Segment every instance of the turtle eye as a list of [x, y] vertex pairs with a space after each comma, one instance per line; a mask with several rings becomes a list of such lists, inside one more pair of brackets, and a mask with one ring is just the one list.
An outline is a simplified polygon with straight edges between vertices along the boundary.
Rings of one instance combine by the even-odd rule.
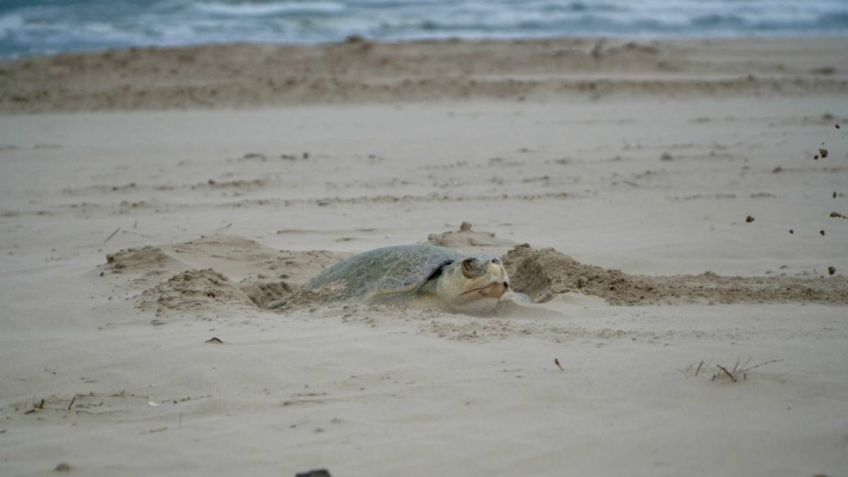
[[500, 265], [502, 263], [500, 259], [498, 258], [493, 258], [491, 261], [491, 263], [498, 265]]
[[472, 258], [462, 260], [462, 265], [463, 273], [466, 278], [474, 278], [474, 275], [476, 260]]

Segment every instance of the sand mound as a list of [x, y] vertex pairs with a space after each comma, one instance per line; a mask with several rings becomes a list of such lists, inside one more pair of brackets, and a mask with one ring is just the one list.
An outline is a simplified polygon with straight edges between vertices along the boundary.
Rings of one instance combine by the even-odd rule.
[[181, 243], [162, 247], [167, 253], [197, 269], [212, 268], [234, 280], [255, 282], [273, 278], [283, 279], [288, 283], [296, 285], [302, 284], [326, 267], [337, 261], [345, 255], [324, 251], [286, 251], [276, 250], [249, 239], [233, 235], [212, 235]]
[[293, 292], [293, 287], [287, 283], [282, 281], [277, 283], [272, 282], [264, 283], [259, 282], [247, 283], [241, 286], [240, 289], [258, 308], [270, 308], [276, 302], [286, 297], [290, 296]]
[[525, 293], [538, 302], [546, 301], [558, 294], [574, 292], [601, 297], [612, 305], [637, 305], [691, 303], [768, 303], [801, 302], [844, 304], [848, 302], [848, 278], [840, 276], [825, 278], [762, 277], [736, 277], [720, 276], [710, 272], [697, 275], [657, 276], [631, 275], [618, 270], [583, 264], [553, 249], [533, 249], [528, 246], [517, 246], [503, 257], [514, 290]]
[[498, 247], [507, 247], [515, 245], [515, 242], [509, 240], [497, 238], [494, 233], [486, 232], [472, 231], [472, 225], [468, 222], [463, 222], [458, 231], [449, 231], [439, 234], [429, 234], [427, 241], [432, 244], [449, 248], [460, 249]]
[[142, 294], [139, 307], [143, 309], [154, 309], [158, 312], [164, 309], [179, 310], [196, 310], [213, 308], [221, 305], [255, 307], [254, 303], [247, 294], [231, 283], [228, 278], [212, 269], [184, 271], [159, 284], [146, 290]]
[[167, 270], [185, 268], [186, 265], [168, 254], [162, 247], [152, 246], [146, 246], [139, 248], [134, 248], [124, 249], [112, 254], [107, 255], [106, 269], [115, 273], [161, 273]]
[[164, 309], [179, 310], [195, 310], [213, 308], [220, 305], [229, 306], [245, 306], [249, 308], [267, 308], [271, 304], [291, 295], [293, 288], [285, 282], [255, 282], [249, 281], [237, 285], [232, 283], [227, 277], [213, 269], [186, 270], [173, 276], [167, 280], [147, 289], [142, 293], [139, 305], [140, 309], [154, 309], [158, 312]]
[[182, 270], [211, 268], [235, 281], [247, 281], [251, 283], [259, 281], [272, 281], [278, 278], [295, 285], [303, 284], [323, 269], [347, 255], [324, 251], [280, 251], [265, 246], [244, 237], [229, 235], [214, 235], [175, 244], [126, 249], [107, 256], [106, 270], [119, 273], [142, 275], [153, 273], [157, 275], [174, 273]]
[[[300, 286], [323, 269], [341, 259], [346, 255], [323, 251], [277, 251], [243, 237], [226, 235], [214, 235], [176, 244], [125, 249], [107, 256], [107, 262], [102, 270], [131, 278], [131, 287], [145, 288], [138, 305], [143, 309], [197, 310], [216, 306], [229, 305], [266, 308], [287, 298]], [[162, 276], [171, 277], [160, 282]]]

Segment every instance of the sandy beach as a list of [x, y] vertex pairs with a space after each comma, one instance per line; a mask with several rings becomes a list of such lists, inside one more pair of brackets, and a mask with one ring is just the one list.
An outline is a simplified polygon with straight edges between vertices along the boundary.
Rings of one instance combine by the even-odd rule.
[[[345, 44], [303, 47], [244, 45], [132, 50], [0, 62], [0, 366], [0, 475], [50, 475], [62, 464], [78, 475], [289, 475], [325, 467], [335, 477], [377, 475], [848, 476], [848, 38], [650, 41], [606, 40], [456, 41], [383, 44], [354, 39]], [[291, 301], [276, 307], [319, 271], [348, 256], [384, 245], [427, 243], [502, 256], [514, 290], [530, 295], [533, 305], [505, 305], [486, 317], [412, 306]]]

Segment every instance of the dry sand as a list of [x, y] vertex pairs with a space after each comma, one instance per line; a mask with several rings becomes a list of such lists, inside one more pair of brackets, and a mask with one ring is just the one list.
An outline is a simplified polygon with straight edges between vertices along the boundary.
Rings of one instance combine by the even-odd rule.
[[[46, 475], [63, 462], [79, 475], [285, 475], [325, 467], [335, 476], [396, 475], [744, 475], [749, 476], [848, 475], [848, 225], [848, 71], [848, 39], [687, 42], [459, 42], [382, 45], [364, 43], [308, 48], [245, 46], [135, 51], [38, 59], [0, 64], [0, 273], [0, 475]], [[412, 306], [347, 304], [297, 300], [272, 308], [317, 272], [347, 255], [379, 246], [426, 241], [465, 250], [483, 250], [503, 256], [515, 289], [528, 293], [537, 304], [504, 306], [491, 316], [467, 316]], [[462, 220], [475, 225], [458, 233]]]

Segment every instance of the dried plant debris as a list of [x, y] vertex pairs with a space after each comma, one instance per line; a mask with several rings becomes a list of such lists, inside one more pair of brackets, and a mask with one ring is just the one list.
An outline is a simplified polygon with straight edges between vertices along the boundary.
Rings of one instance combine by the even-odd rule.
[[681, 371], [685, 376], [697, 377], [702, 374], [710, 376], [710, 381], [715, 382], [725, 382], [736, 383], [747, 380], [751, 372], [756, 369], [771, 364], [783, 361], [782, 359], [775, 359], [762, 362], [755, 364], [751, 364], [752, 358], [748, 357], [748, 359], [742, 364], [738, 358], [733, 366], [725, 365], [718, 363], [709, 364], [703, 360], [689, 366]]
[[751, 359], [750, 356], [745, 363], [740, 365], [738, 358], [733, 367], [729, 369], [730, 368], [717, 364], [715, 365], [718, 371], [713, 374], [710, 381], [720, 380], [726, 378], [733, 382], [737, 382], [747, 380], [749, 373], [755, 369], [770, 364], [783, 361], [780, 359], [771, 360], [752, 365], [750, 365]]
[[131, 411], [132, 406], [143, 407], [148, 407], [149, 397], [121, 391], [116, 393], [76, 393], [70, 396], [62, 396], [52, 395], [48, 397], [9, 404], [8, 408], [16, 412], [20, 412], [25, 415], [32, 415], [47, 416], [51, 415], [64, 416], [71, 414], [80, 416], [85, 415], [102, 415], [123, 414]]
[[105, 244], [121, 231], [121, 227], [117, 227], [104, 241]]

